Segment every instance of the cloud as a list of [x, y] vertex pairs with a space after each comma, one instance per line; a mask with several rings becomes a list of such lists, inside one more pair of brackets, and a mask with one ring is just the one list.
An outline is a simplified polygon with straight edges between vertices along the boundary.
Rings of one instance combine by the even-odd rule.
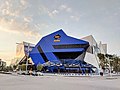
[[24, 6], [26, 6], [28, 2], [28, 0], [20, 0], [20, 3]]
[[31, 22], [32, 21], [32, 17], [30, 16], [26, 16], [25, 18], [24, 16], [24, 21], [27, 22]]
[[62, 5], [59, 7], [61, 11], [62, 10], [63, 10], [67, 8], [67, 6], [66, 5]]
[[83, 15], [80, 15], [76, 12], [72, 10], [72, 8], [67, 5], [63, 4], [61, 5], [55, 9], [54, 10], [50, 10], [50, 8], [48, 8], [44, 6], [43, 6], [40, 8], [39, 9], [45, 13], [48, 14], [49, 17], [52, 18], [56, 16], [60, 13], [65, 13], [63, 14], [69, 13], [67, 15], [69, 16], [67, 17], [71, 17], [69, 18], [75, 21], [79, 21], [81, 16]]
[[52, 17], [58, 14], [60, 12], [57, 10], [53, 10], [52, 12], [48, 11], [48, 15], [51, 17]]
[[55, 8], [57, 9], [51, 10], [51, 9], [46, 7], [43, 5], [42, 4], [39, 8], [39, 15], [46, 14], [50, 17], [52, 18], [58, 14], [59, 14], [59, 9]]
[[5, 1], [3, 0], [1, 4], [0, 2], [0, 31], [4, 31], [5, 32], [19, 34], [23, 34], [27, 36], [32, 36], [30, 37], [34, 36], [35, 37], [39, 36], [39, 32], [34, 28], [34, 25], [31, 25], [32, 19], [33, 21], [32, 16], [28, 16], [23, 14], [25, 10], [26, 10], [28, 6], [27, 3], [28, 5], [28, 0], [7, 0]]
[[0, 6], [0, 13], [3, 15], [11, 17], [9, 16], [13, 17], [11, 16], [15, 17], [18, 17], [21, 13], [23, 11], [27, 8], [27, 2], [26, 4], [27, 0], [20, 0], [20, 2], [17, 0], [2, 0], [2, 3], [0, 4], [1, 8]]
[[72, 9], [66, 5], [62, 5], [59, 7], [59, 11], [60, 10], [68, 12], [72, 12]]
[[40, 36], [38, 31], [36, 30], [35, 29], [32, 25], [29, 25], [28, 20], [29, 19], [25, 19], [28, 21], [24, 21], [24, 20], [20, 22], [20, 21], [15, 20], [17, 19], [7, 19], [2, 17], [1, 19], [0, 17], [0, 31], [2, 31], [10, 33], [19, 34], [23, 34], [27, 36], [32, 36], [36, 37]]
[[38, 37], [38, 32], [36, 31], [34, 31], [33, 27], [30, 26], [29, 23], [24, 22], [20, 22], [14, 19], [12, 19], [8, 20], [10, 19], [0, 18], [0, 31], [2, 31], [10, 33], [14, 33], [17, 34], [15, 33], [19, 34], [22, 33], [27, 36], [36, 36], [37, 35]]
[[79, 21], [80, 20], [80, 16], [72, 16], [74, 15], [70, 16], [70, 18], [76, 21]]
[[71, 8], [66, 5], [61, 5], [57, 7], [52, 9], [47, 7], [48, 6], [41, 5], [39, 8], [39, 14], [43, 14], [44, 13], [48, 15], [49, 17], [53, 18], [53, 17], [58, 15], [60, 13], [72, 13], [72, 8]]
[[[54, 25], [52, 23], [50, 24], [42, 23], [38, 23], [34, 25], [34, 29], [35, 28], [40, 32], [41, 31], [43, 33], [50, 30]], [[45, 30], [45, 31], [44, 32], [44, 30]]]

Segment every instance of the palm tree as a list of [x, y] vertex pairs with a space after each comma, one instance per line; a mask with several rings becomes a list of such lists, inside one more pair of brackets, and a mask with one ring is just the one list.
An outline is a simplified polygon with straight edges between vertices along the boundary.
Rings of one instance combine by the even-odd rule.
[[107, 62], [105, 58], [105, 55], [100, 53], [98, 53], [98, 56], [100, 60], [100, 64], [99, 64], [101, 68], [102, 66], [103, 71], [104, 70]]
[[114, 55], [113, 56], [113, 70], [116, 72], [120, 72], [120, 58], [118, 56]]
[[[113, 69], [113, 71], [118, 72], [120, 72], [120, 57], [119, 57], [116, 55], [104, 54], [106, 55], [99, 53], [98, 52], [98, 56], [100, 60], [100, 66], [102, 67], [103, 71], [104, 69], [110, 67], [107, 65], [111, 64], [110, 65]], [[109, 60], [111, 61], [108, 61]], [[109, 62], [110, 62], [110, 63], [109, 64]]]

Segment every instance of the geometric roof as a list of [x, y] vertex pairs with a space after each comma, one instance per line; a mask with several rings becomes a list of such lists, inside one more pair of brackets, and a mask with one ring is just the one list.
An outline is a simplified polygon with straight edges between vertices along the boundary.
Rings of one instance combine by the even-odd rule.
[[64, 56], [64, 53], [76, 52], [81, 53], [85, 52], [88, 46], [89, 46], [89, 42], [82, 40], [74, 38], [65, 34], [62, 29], [60, 30], [59, 30], [53, 33], [43, 37], [36, 45], [30, 53], [30, 55], [33, 61], [36, 65], [39, 63], [43, 64], [44, 63], [48, 61], [53, 62], [55, 61], [60, 62], [59, 58], [57, 56], [56, 57], [54, 53], [59, 53], [60, 51], [62, 55], [62, 52]]

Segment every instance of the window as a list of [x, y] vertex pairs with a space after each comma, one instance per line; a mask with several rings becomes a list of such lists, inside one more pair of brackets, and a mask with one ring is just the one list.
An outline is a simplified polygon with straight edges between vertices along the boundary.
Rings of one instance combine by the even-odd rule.
[[76, 48], [86, 48], [90, 45], [86, 44], [65, 44], [61, 45], [53, 45], [54, 49], [63, 49]]

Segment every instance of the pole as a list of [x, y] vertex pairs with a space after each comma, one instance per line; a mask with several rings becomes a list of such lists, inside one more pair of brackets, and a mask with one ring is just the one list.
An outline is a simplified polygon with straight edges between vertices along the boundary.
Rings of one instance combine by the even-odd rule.
[[26, 64], [26, 73], [28, 73], [27, 66], [28, 68], [28, 62], [29, 54], [30, 44], [28, 43], [27, 55]]
[[109, 67], [110, 73], [109, 73], [112, 78], [111, 72], [111, 69], [110, 60], [109, 58]]

